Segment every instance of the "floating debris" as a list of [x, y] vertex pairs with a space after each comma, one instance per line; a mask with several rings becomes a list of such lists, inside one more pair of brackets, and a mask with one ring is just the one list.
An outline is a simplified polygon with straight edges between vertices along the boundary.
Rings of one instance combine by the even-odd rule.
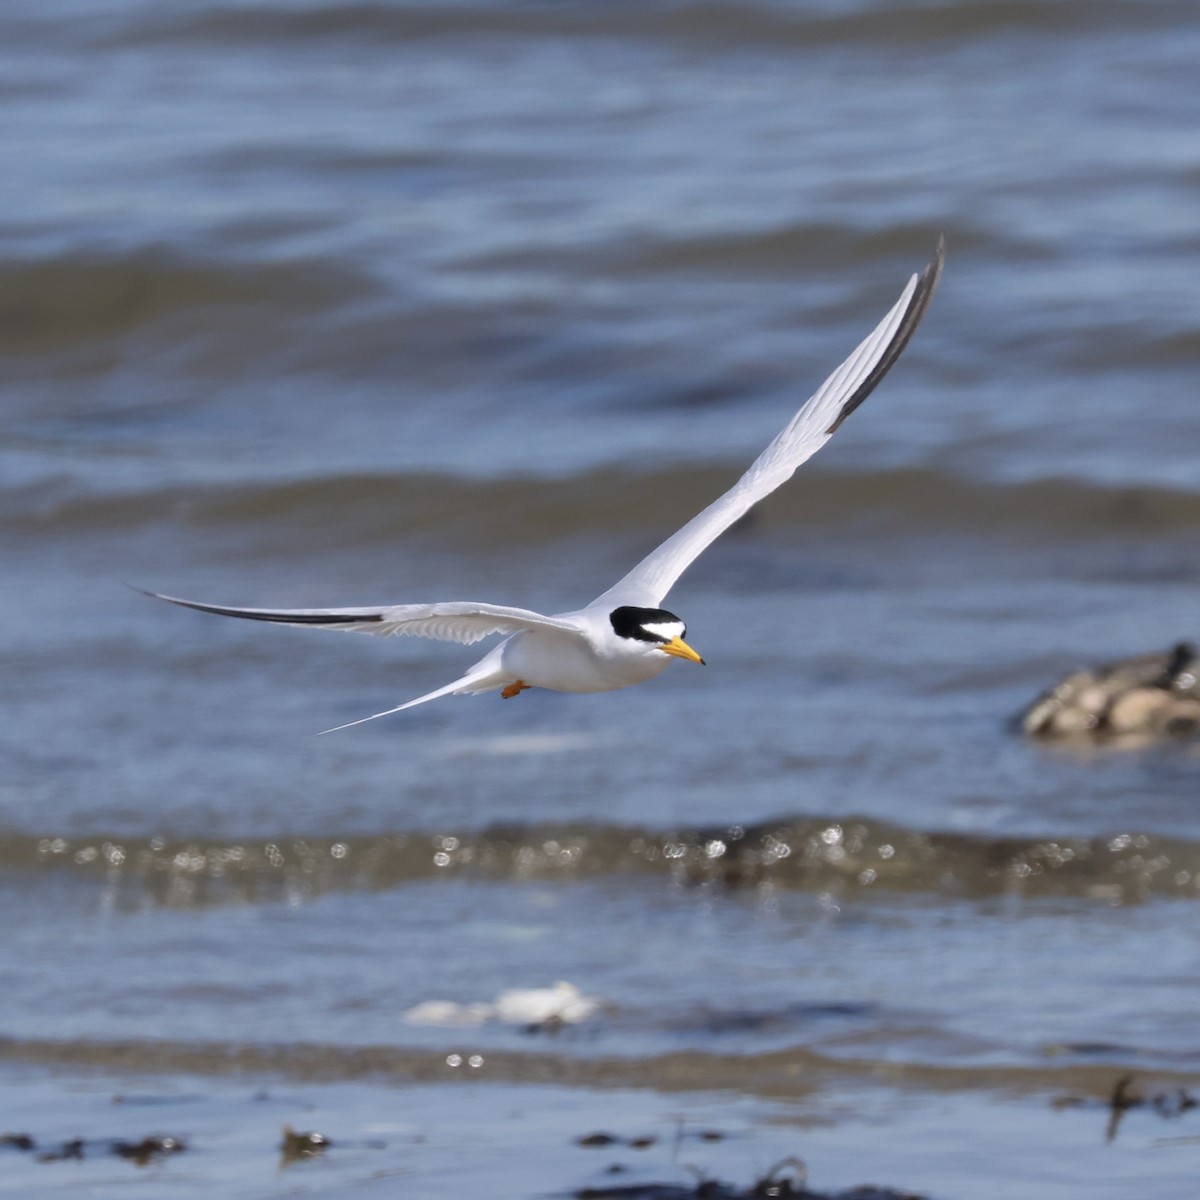
[[1148, 1110], [1165, 1119], [1177, 1118], [1200, 1105], [1200, 1101], [1185, 1088], [1179, 1087], [1157, 1092], [1145, 1093], [1134, 1089], [1135, 1073], [1127, 1072], [1116, 1078], [1111, 1092], [1106, 1100], [1071, 1095], [1058, 1097], [1052, 1102], [1056, 1108], [1103, 1107], [1109, 1114], [1105, 1140], [1111, 1142], [1115, 1140], [1126, 1113], [1134, 1109]]
[[495, 1001], [496, 1018], [504, 1023], [522, 1026], [531, 1031], [548, 1030], [581, 1023], [596, 1015], [603, 1008], [603, 1001], [584, 995], [578, 987], [565, 981], [559, 981], [550, 988], [511, 989], [502, 993]]
[[579, 1024], [593, 1017], [605, 1007], [605, 1002], [597, 998], [586, 996], [576, 985], [560, 980], [551, 987], [510, 989], [502, 993], [489, 1003], [477, 1002], [462, 1004], [445, 1000], [426, 1001], [407, 1011], [403, 1019], [412, 1024], [460, 1027], [478, 1026], [492, 1020], [523, 1027], [528, 1033], [552, 1032], [569, 1025]]
[[417, 1025], [464, 1028], [479, 1026], [494, 1018], [495, 1010], [492, 1004], [480, 1002], [462, 1004], [447, 1000], [431, 1000], [420, 1003], [402, 1014], [406, 1022]]
[[807, 1166], [801, 1158], [789, 1157], [776, 1164], [747, 1188], [741, 1188], [702, 1175], [693, 1184], [641, 1183], [606, 1185], [584, 1188], [572, 1193], [576, 1200], [927, 1200], [919, 1194], [889, 1188], [866, 1185], [840, 1191], [828, 1192], [810, 1189], [807, 1180]]
[[6, 1133], [0, 1134], [0, 1147], [8, 1147], [20, 1151], [33, 1151], [36, 1146], [34, 1139], [27, 1133]]
[[772, 1197], [781, 1200], [927, 1200], [919, 1194], [869, 1185], [836, 1192], [813, 1191], [807, 1188], [795, 1190], [789, 1182], [756, 1184], [748, 1190], [736, 1188], [716, 1180], [704, 1180], [695, 1185], [637, 1184], [582, 1189], [574, 1193], [576, 1200], [767, 1200]]
[[766, 1175], [756, 1180], [750, 1195], [755, 1197], [774, 1198], [810, 1196], [807, 1186], [807, 1167], [803, 1160], [792, 1156], [776, 1164]]
[[1043, 694], [1019, 717], [1019, 726], [1027, 735], [1047, 739], [1090, 739], [1100, 741], [1120, 740], [1136, 746], [1164, 738], [1185, 738], [1200, 735], [1200, 656], [1192, 643], [1180, 642], [1167, 652], [1142, 654], [1092, 669], [1073, 672]]

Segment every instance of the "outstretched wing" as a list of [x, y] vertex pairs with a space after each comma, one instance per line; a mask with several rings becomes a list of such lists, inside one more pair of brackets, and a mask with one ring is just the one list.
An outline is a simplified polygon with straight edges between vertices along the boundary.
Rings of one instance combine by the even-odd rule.
[[579, 632], [579, 627], [569, 621], [522, 609], [476, 602], [449, 602], [420, 605], [401, 605], [388, 607], [278, 610], [219, 606], [148, 592], [150, 596], [181, 606], [219, 615], [284, 624], [366, 632], [381, 635], [409, 635], [472, 644], [492, 634], [511, 634], [527, 630], [544, 629]]
[[621, 580], [593, 602], [593, 606], [632, 605], [656, 608], [689, 565], [721, 534], [758, 502], [790, 478], [794, 471], [825, 444], [845, 419], [863, 402], [897, 360], [923, 317], [939, 278], [944, 260], [944, 239], [940, 239], [934, 257], [922, 273], [911, 278], [895, 306], [853, 353], [842, 363], [759, 456], [738, 482], [727, 492], [657, 548]]

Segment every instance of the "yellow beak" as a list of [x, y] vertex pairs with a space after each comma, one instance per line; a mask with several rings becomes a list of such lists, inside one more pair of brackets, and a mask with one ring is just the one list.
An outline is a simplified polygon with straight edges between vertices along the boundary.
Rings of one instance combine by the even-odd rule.
[[692, 648], [679, 637], [677, 636], [668, 643], [659, 646], [660, 650], [669, 655], [685, 659], [706, 666], [705, 660]]

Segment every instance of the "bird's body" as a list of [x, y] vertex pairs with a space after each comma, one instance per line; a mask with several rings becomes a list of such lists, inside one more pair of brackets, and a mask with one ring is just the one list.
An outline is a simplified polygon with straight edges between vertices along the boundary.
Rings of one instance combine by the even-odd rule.
[[579, 626], [578, 634], [553, 631], [531, 631], [515, 634], [493, 650], [496, 669], [502, 678], [558, 692], [581, 693], [612, 691], [654, 678], [670, 664], [667, 656], [613, 636], [596, 636], [587, 611], [577, 614], [566, 614], [562, 619], [577, 618]]
[[348, 609], [278, 610], [221, 607], [153, 593], [158, 598], [203, 611], [268, 622], [437, 638], [469, 644], [496, 634], [509, 635], [458, 679], [432, 692], [375, 716], [387, 715], [447, 695], [473, 694], [501, 690], [506, 699], [532, 686], [570, 694], [612, 691], [650, 680], [664, 671], [673, 656], [704, 663], [686, 642], [684, 621], [659, 606], [680, 575], [711, 542], [777, 487], [822, 446], [893, 365], [924, 314], [940, 274], [944, 252], [940, 243], [935, 257], [920, 276], [913, 276], [893, 309], [794, 416], [733, 487], [639, 563], [615, 585], [582, 609], [549, 616], [527, 610], [476, 602], [461, 602]]

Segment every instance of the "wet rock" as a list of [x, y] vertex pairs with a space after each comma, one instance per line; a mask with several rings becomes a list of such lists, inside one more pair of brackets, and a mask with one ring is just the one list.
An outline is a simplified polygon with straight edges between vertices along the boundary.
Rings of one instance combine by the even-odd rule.
[[1162, 724], [1172, 706], [1179, 702], [1164, 689], [1149, 687], [1136, 687], [1114, 698], [1108, 708], [1106, 718], [1109, 729], [1116, 734], [1135, 733], [1157, 728]]
[[1089, 670], [1074, 671], [1040, 696], [1018, 719], [1019, 728], [1027, 735], [1050, 740], [1121, 740], [1141, 744], [1169, 737], [1189, 737], [1200, 734], [1200, 656], [1192, 643], [1182, 642], [1165, 652], [1146, 653]]
[[587, 1148], [599, 1148], [622, 1144], [634, 1149], [642, 1150], [654, 1146], [658, 1139], [652, 1135], [642, 1135], [626, 1139], [617, 1136], [606, 1132], [596, 1132], [576, 1138], [576, 1145]]
[[[64, 1141], [54, 1148], [45, 1150], [37, 1156], [37, 1161], [46, 1163], [82, 1159], [94, 1153], [111, 1154], [143, 1166], [168, 1155], [182, 1152], [187, 1149], [184, 1139], [162, 1135], [150, 1135], [135, 1141], [124, 1140], [75, 1138]], [[29, 1134], [17, 1135], [3, 1135], [0, 1144], [10, 1144], [19, 1149], [35, 1150], [35, 1142]]]
[[332, 1143], [325, 1135], [315, 1131], [294, 1131], [290, 1125], [284, 1125], [283, 1130], [283, 1137], [280, 1148], [283, 1163], [289, 1163], [311, 1158], [324, 1153]]
[[112, 1152], [118, 1156], [134, 1162], [141, 1167], [158, 1158], [186, 1150], [186, 1144], [180, 1139], [168, 1136], [147, 1136], [136, 1142], [118, 1141], [112, 1144]]

